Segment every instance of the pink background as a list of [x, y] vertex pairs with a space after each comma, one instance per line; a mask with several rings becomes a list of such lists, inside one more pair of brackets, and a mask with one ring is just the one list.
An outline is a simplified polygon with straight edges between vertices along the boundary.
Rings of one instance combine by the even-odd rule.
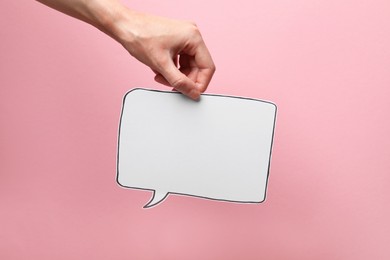
[[207, 92], [272, 100], [278, 105], [278, 116], [267, 198], [266, 203], [249, 205], [227, 203], [172, 195], [160, 206], [146, 211], [142, 207], [150, 198], [152, 192], [119, 188], [115, 181], [117, 133], [122, 99], [125, 92], [134, 87], [166, 88], [153, 82], [153, 73], [145, 66], [136, 61], [118, 44], [93, 27], [59, 13], [33, 1], [0, 1], [0, 259], [280, 259], [390, 259], [390, 188], [390, 120], [390, 2], [386, 0], [318, 0], [218, 1], [141, 0], [128, 2], [134, 9], [175, 18], [182, 18], [196, 21], [213, 56], [218, 70]]

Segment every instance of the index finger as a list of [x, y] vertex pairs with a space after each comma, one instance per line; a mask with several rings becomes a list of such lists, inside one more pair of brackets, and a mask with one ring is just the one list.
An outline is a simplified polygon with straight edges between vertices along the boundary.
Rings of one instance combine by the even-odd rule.
[[209, 51], [206, 46], [203, 40], [202, 40], [195, 50], [194, 59], [195, 63], [198, 68], [198, 72], [196, 80], [196, 84], [201, 93], [205, 91], [207, 88], [211, 80], [216, 69], [216, 68]]

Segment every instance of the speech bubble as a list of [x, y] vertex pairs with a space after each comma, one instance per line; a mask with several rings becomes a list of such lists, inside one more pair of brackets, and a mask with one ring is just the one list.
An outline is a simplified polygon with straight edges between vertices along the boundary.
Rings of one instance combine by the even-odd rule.
[[155, 191], [152, 198], [143, 208], [148, 208], [159, 204], [170, 194], [186, 195], [201, 198], [232, 202], [247, 203], [259, 203], [265, 200], [271, 155], [277, 107], [271, 102], [247, 98], [208, 94], [202, 94], [199, 101], [194, 101], [177, 92], [152, 90], [137, 88], [128, 92], [124, 97], [120, 122], [118, 142], [117, 177], [117, 182], [122, 187]]

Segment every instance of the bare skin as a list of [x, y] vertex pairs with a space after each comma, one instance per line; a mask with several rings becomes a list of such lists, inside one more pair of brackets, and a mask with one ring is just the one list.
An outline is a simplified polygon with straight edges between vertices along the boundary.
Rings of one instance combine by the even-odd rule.
[[175, 20], [142, 13], [131, 10], [116, 0], [37, 0], [40, 2], [59, 11], [91, 24], [117, 41], [135, 58], [151, 68], [156, 74], [155, 81], [175, 89], [195, 100], [206, 90], [215, 71], [215, 66], [208, 50], [196, 25], [192, 22]]

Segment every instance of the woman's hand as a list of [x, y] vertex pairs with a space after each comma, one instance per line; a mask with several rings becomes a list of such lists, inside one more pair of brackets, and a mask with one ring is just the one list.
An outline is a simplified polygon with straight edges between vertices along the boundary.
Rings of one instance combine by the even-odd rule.
[[208, 50], [197, 27], [194, 23], [169, 19], [136, 12], [129, 9], [116, 0], [38, 0], [38, 1], [69, 15], [89, 23], [109, 35], [123, 45], [131, 55], [149, 67], [156, 73], [155, 80], [160, 83], [172, 87], [193, 99], [198, 99], [201, 93], [205, 91], [208, 86], [215, 71], [215, 66]]

